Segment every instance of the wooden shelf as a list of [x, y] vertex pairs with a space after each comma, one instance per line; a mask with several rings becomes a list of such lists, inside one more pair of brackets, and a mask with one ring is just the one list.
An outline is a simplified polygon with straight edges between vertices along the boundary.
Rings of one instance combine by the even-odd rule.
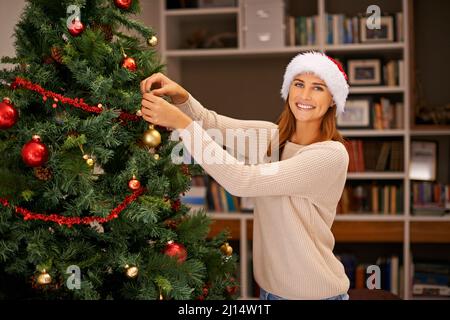
[[199, 49], [177, 50], [166, 50], [166, 57], [177, 58], [185, 58], [189, 59], [202, 58], [214, 57], [229, 58], [237, 58], [245, 56], [253, 57], [262, 56], [284, 56], [288, 54], [297, 53], [301, 51], [320, 50], [320, 47], [316, 46], [303, 46], [299, 47], [287, 47], [276, 49], [242, 49], [238, 48], [212, 49]]
[[164, 14], [169, 17], [176, 16], [191, 16], [195, 18], [195, 16], [202, 15], [210, 15], [233, 14], [237, 14], [240, 10], [236, 7], [224, 7], [222, 8], [202, 8], [180, 9], [172, 9], [166, 10], [165, 9]]
[[410, 134], [412, 135], [410, 136], [446, 136], [446, 135], [450, 136], [450, 128], [448, 129], [439, 129], [415, 130], [411, 130]]
[[[336, 219], [332, 227], [332, 231], [334, 235], [336, 242], [353, 242], [376, 243], [402, 243], [404, 235], [404, 223], [394, 218], [398, 217], [393, 217], [384, 221], [356, 221]], [[450, 221], [411, 221], [411, 243], [450, 243]], [[240, 240], [240, 226], [241, 220], [225, 219], [227, 220], [218, 220], [214, 219], [209, 236], [211, 237], [217, 235], [221, 230], [228, 229], [232, 240]], [[242, 221], [242, 223], [247, 223], [247, 236], [248, 240], [253, 240], [253, 220], [247, 219]]]
[[395, 43], [372, 44], [351, 44], [329, 45], [325, 45], [324, 48], [325, 51], [335, 53], [342, 53], [357, 52], [372, 51], [374, 50], [379, 51], [402, 51], [405, 47], [404, 43], [393, 42]]
[[352, 130], [348, 129], [339, 130], [339, 132], [345, 137], [382, 137], [397, 136], [401, 137], [405, 134], [405, 130], [401, 129], [389, 129], [384, 130], [370, 129], [363, 130], [357, 129]]
[[332, 231], [337, 242], [363, 242], [374, 243], [387, 242], [402, 243], [403, 241], [404, 223], [399, 221], [335, 221], [332, 227]]
[[351, 86], [349, 92], [351, 94], [373, 94], [394, 93], [402, 93], [406, 92], [404, 87], [396, 86], [364, 86], [366, 87]]
[[[336, 241], [341, 242], [397, 242], [401, 243], [403, 240], [403, 223], [398, 221], [335, 221], [332, 228]], [[228, 229], [232, 240], [240, 240], [240, 220], [228, 220], [214, 220], [211, 226], [210, 237], [217, 235], [221, 230]], [[247, 223], [247, 236], [248, 240], [253, 240], [253, 221], [249, 220], [248, 221], [244, 220], [243, 223]]]
[[[241, 220], [232, 220], [228, 219], [224, 220], [214, 219], [211, 225], [210, 230], [209, 237], [213, 237], [220, 233], [220, 232], [224, 230], [228, 230], [231, 240], [239, 240], [240, 238], [240, 226]], [[249, 225], [251, 225], [251, 230], [253, 230], [252, 226], [252, 222], [247, 225], [247, 234], [250, 240], [251, 238], [252, 240], [252, 232], [248, 232], [249, 230]]]
[[353, 180], [366, 179], [389, 179], [387, 180], [404, 179], [405, 177], [405, 173], [401, 172], [351, 172], [347, 174], [347, 179]]
[[406, 219], [404, 215], [387, 215], [382, 213], [376, 214], [366, 213], [368, 214], [361, 214], [347, 213], [345, 214], [337, 214], [335, 220], [336, 221], [405, 221]]
[[[403, 48], [403, 44], [393, 43], [395, 44], [351, 44], [336, 46], [328, 46], [322, 47], [318, 45], [304, 46], [297, 46], [293, 47], [289, 46], [279, 48], [263, 49], [232, 48], [222, 49], [201, 49], [179, 50], [168, 50], [164, 53], [167, 57], [188, 58], [201, 58], [218, 56], [229, 57], [254, 56], [275, 55], [282, 56], [288, 54], [296, 53], [313, 50], [338, 51], [355, 52], [377, 50], [397, 50]], [[401, 93], [405, 91], [405, 88], [399, 87], [366, 87], [360, 88], [352, 86], [351, 93]]]
[[412, 221], [410, 226], [411, 230], [411, 243], [450, 243], [450, 221], [428, 221], [430, 222], [422, 221]]
[[443, 216], [412, 216], [408, 219], [410, 219], [410, 221], [423, 222], [450, 222], [450, 215], [447, 215]]

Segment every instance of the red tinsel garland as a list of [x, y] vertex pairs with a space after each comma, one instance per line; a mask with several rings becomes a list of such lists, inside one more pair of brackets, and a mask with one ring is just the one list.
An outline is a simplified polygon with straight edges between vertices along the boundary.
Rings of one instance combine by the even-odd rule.
[[[51, 91], [46, 90], [40, 86], [18, 76], [12, 84], [10, 88], [15, 89], [19, 87], [27, 89], [38, 93], [43, 96], [44, 99], [50, 98], [55, 99], [63, 104], [67, 104], [91, 113], [99, 114], [104, 110], [97, 106], [90, 106], [83, 101], [82, 97], [81, 99], [75, 98], [75, 99], [64, 97], [63, 95], [55, 93]], [[122, 111], [119, 117], [121, 120], [128, 121], [138, 121], [142, 119], [139, 116]]]
[[[67, 217], [56, 214], [51, 214], [49, 215], [34, 213], [24, 208], [18, 206], [14, 207], [16, 213], [22, 215], [25, 221], [30, 220], [34, 220], [49, 221], [53, 222], [70, 227], [74, 225], [85, 224], [89, 224], [93, 222], [104, 223], [108, 222], [114, 219], [118, 218], [119, 214], [131, 203], [133, 202], [141, 195], [145, 192], [145, 188], [141, 188], [137, 190], [132, 194], [126, 197], [123, 202], [110, 212], [110, 213], [106, 218], [93, 216], [89, 217]], [[0, 203], [5, 207], [10, 207], [8, 200], [0, 197]]]

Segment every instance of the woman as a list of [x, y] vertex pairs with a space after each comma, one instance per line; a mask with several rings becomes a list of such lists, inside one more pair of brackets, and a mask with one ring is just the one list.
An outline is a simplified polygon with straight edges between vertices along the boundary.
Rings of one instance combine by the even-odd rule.
[[[281, 91], [285, 104], [277, 125], [269, 122], [259, 121], [245, 121], [228, 118], [206, 109], [185, 90], [177, 84], [161, 74], [154, 75], [140, 83], [143, 94], [142, 113], [145, 120], [158, 125], [180, 129], [185, 148], [204, 169], [210, 175], [232, 194], [242, 197], [254, 197], [255, 202], [254, 219], [254, 244], [253, 254], [254, 276], [261, 289], [261, 299], [327, 299], [348, 300], [349, 281], [340, 262], [333, 254], [334, 240], [331, 228], [336, 212], [336, 208], [345, 184], [349, 158], [341, 136], [336, 129], [336, 114], [343, 112], [348, 92], [347, 76], [338, 63], [324, 54], [316, 52], [309, 52], [296, 56], [287, 66]], [[281, 161], [265, 160], [255, 165], [244, 164], [228, 153], [203, 130], [216, 127], [223, 132], [227, 129], [278, 129], [279, 135], [268, 136], [270, 143], [279, 146]], [[225, 161], [219, 164], [201, 160], [202, 150], [213, 150], [215, 156]], [[266, 145], [262, 152], [270, 154], [272, 149], [267, 149], [266, 141], [258, 141], [258, 146]], [[175, 106], [162, 99], [163, 95], [170, 96]], [[254, 152], [256, 148], [247, 148], [247, 159]], [[200, 137], [200, 144], [191, 143], [194, 136]], [[158, 84], [160, 88], [147, 93], [154, 84]], [[233, 145], [234, 141], [226, 141], [226, 145]], [[196, 121], [202, 121], [202, 126]]]

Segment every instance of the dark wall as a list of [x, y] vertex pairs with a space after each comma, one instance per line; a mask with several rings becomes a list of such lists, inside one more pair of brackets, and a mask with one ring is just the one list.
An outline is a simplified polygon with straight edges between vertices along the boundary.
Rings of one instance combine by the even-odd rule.
[[424, 97], [430, 106], [441, 106], [450, 103], [450, 1], [446, 0], [414, 0], [414, 27], [415, 49], [416, 69], [417, 75], [421, 81], [423, 88]]

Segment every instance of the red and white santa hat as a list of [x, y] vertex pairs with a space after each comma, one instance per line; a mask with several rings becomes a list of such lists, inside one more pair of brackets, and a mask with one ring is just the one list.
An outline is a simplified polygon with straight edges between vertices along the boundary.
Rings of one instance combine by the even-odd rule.
[[349, 86], [347, 82], [348, 78], [341, 64], [324, 53], [313, 51], [299, 54], [291, 60], [291, 62], [287, 65], [281, 90], [281, 96], [286, 101], [289, 93], [289, 89], [292, 82], [296, 76], [302, 73], [313, 73], [324, 81], [331, 93], [337, 108], [337, 114], [344, 112], [345, 103], [349, 92]]

